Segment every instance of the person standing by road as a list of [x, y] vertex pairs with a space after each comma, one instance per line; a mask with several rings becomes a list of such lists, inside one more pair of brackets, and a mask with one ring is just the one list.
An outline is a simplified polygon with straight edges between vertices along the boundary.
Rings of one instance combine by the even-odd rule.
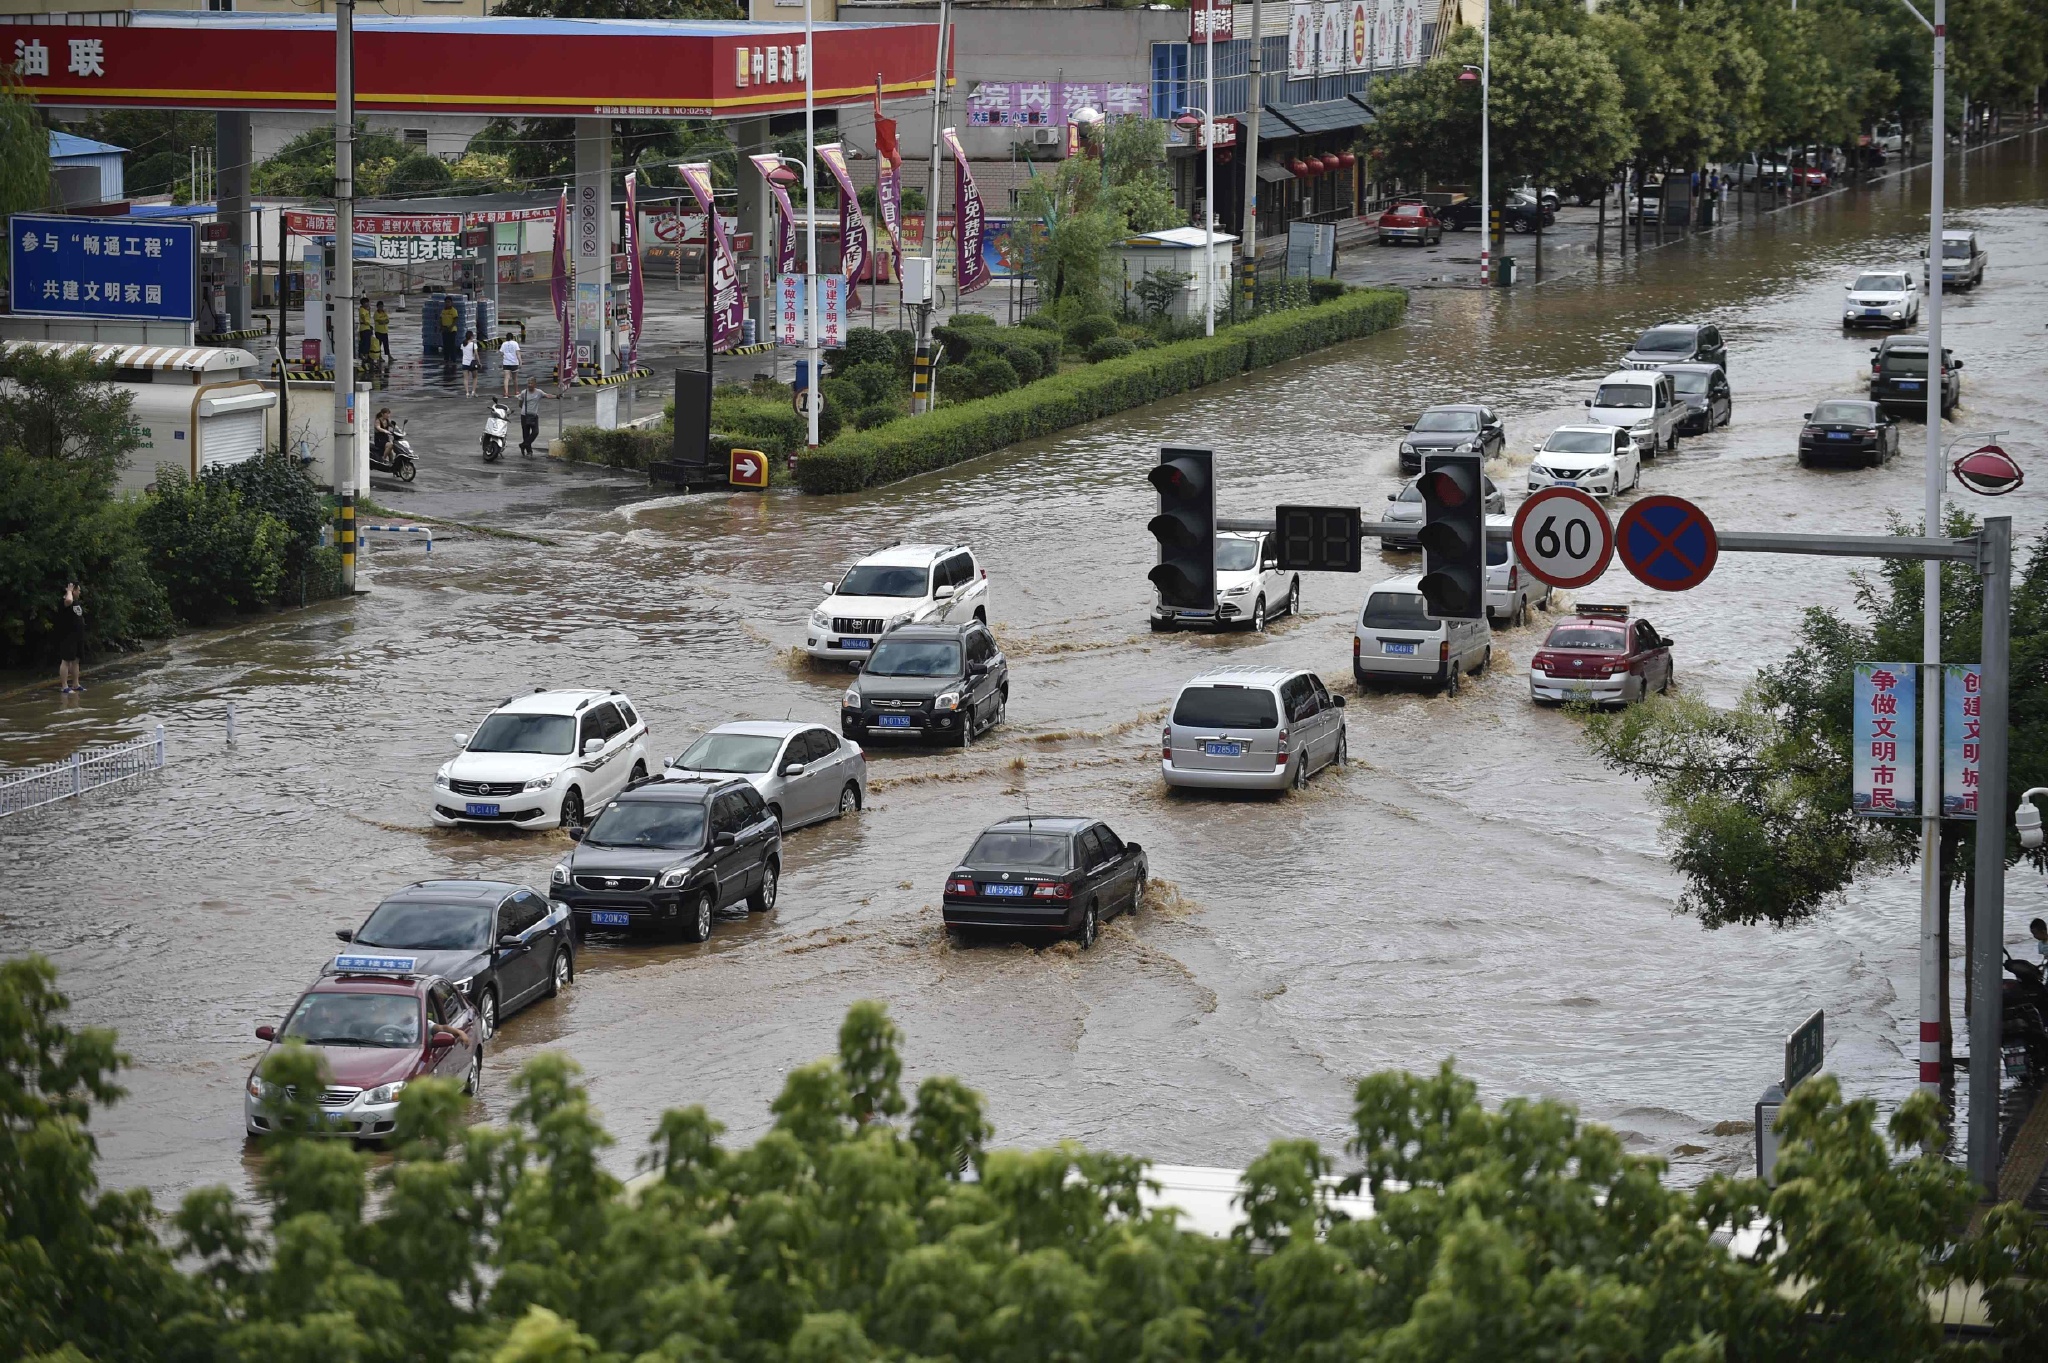
[[375, 335], [377, 353], [382, 364], [388, 369], [391, 359], [390, 334], [390, 318], [382, 299], [377, 302], [373, 315], [373, 328]]
[[356, 360], [359, 365], [366, 366], [371, 365], [374, 336], [373, 318], [368, 301], [358, 300], [358, 339]]
[[474, 331], [465, 332], [460, 351], [460, 359], [465, 396], [476, 396], [480, 369], [480, 351]]
[[541, 403], [544, 398], [553, 398], [559, 401], [560, 393], [551, 394], [545, 393], [539, 388], [537, 377], [529, 376], [525, 387], [519, 394], [519, 411], [521, 423], [522, 439], [520, 447], [522, 455], [531, 455], [533, 446], [539, 434]]
[[82, 693], [84, 689], [80, 677], [80, 669], [86, 634], [81, 588], [77, 582], [66, 582], [57, 624], [60, 662], [60, 694]]
[[513, 395], [518, 376], [521, 353], [520, 342], [508, 331], [501, 342], [500, 353], [503, 376], [503, 395], [509, 398]]
[[453, 367], [458, 361], [457, 329], [459, 324], [459, 314], [451, 300], [444, 300], [438, 319], [441, 340], [440, 351], [444, 365]]

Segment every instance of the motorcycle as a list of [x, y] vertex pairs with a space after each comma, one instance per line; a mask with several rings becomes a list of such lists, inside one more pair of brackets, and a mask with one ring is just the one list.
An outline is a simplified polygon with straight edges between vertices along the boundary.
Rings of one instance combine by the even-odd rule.
[[403, 427], [394, 427], [380, 452], [373, 437], [370, 460], [372, 470], [391, 474], [407, 484], [413, 482], [417, 471], [411, 446]]
[[2034, 963], [2007, 954], [2004, 958], [2004, 969], [2014, 978], [2001, 981], [2001, 1049], [2007, 1075], [2017, 1080], [2048, 1071], [2048, 984], [2044, 984], [2042, 968]]
[[485, 462], [495, 462], [503, 455], [509, 431], [508, 411], [502, 399], [494, 398], [491, 403], [481, 440], [481, 450]]

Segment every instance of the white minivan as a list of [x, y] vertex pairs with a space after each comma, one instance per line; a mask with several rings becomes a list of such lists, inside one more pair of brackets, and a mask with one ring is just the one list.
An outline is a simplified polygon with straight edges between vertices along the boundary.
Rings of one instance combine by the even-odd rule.
[[1406, 575], [1380, 582], [1368, 594], [1354, 630], [1354, 677], [1362, 687], [1371, 681], [1422, 682], [1440, 687], [1452, 696], [1458, 692], [1464, 674], [1482, 672], [1491, 661], [1491, 629], [1485, 620], [1430, 618], [1419, 587], [1420, 575]]
[[1676, 447], [1678, 427], [1688, 413], [1685, 404], [1678, 398], [1672, 376], [1656, 370], [1621, 370], [1610, 374], [1601, 381], [1593, 397], [1585, 401], [1590, 421], [1628, 431], [1640, 454], [1653, 458], [1660, 452]]
[[1169, 787], [1234, 790], [1304, 789], [1312, 773], [1345, 762], [1348, 745], [1344, 697], [1331, 694], [1317, 674], [1303, 669], [1223, 669], [1194, 678], [1180, 689], [1161, 732], [1161, 775]]
[[[1525, 623], [1528, 610], [1533, 607], [1548, 609], [1551, 600], [1552, 586], [1529, 574], [1518, 562], [1511, 537], [1497, 538], [1489, 534], [1486, 547], [1487, 576], [1486, 611], [1490, 623], [1518, 627]], [[1512, 517], [1491, 514], [1487, 519], [1488, 530], [1512, 528]]]

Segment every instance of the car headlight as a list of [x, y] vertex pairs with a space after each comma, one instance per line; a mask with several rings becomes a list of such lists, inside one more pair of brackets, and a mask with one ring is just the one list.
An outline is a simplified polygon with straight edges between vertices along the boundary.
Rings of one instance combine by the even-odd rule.
[[553, 773], [528, 780], [524, 785], [523, 789], [527, 792], [541, 791], [549, 788], [555, 783], [558, 777], [559, 773]]
[[689, 873], [689, 867], [685, 866], [672, 869], [663, 874], [659, 883], [662, 888], [671, 889], [681, 886]]
[[252, 1072], [245, 1089], [250, 1097], [260, 1100], [276, 1099], [280, 1094], [280, 1088]]
[[958, 708], [960, 694], [957, 690], [944, 692], [937, 696], [934, 702], [934, 709], [942, 711], [954, 710]]
[[1458, 444], [1453, 452], [1461, 454], [1470, 453], [1474, 451], [1474, 444], [1469, 441]]
[[849, 709], [859, 709], [863, 701], [857, 688], [850, 687], [844, 694], [842, 698], [842, 706]]
[[1629, 429], [1634, 433], [1646, 433], [1653, 429], [1653, 421], [1646, 419], [1633, 424]]
[[1403, 454], [1412, 454], [1416, 453], [1415, 447], [1411, 442], [1403, 441], [1400, 445], [1399, 452]]
[[892, 630], [912, 621], [915, 615], [915, 611], [900, 614], [889, 619], [886, 627]]
[[389, 1103], [396, 1100], [406, 1087], [406, 1081], [395, 1081], [374, 1088], [362, 1095], [362, 1101], [367, 1104], [375, 1105]]
[[456, 989], [466, 997], [470, 994], [474, 976], [465, 976], [453, 982]]
[[444, 767], [436, 772], [434, 782], [436, 788], [445, 789], [449, 788], [449, 777], [447, 769]]
[[823, 630], [830, 628], [830, 617], [821, 609], [813, 612], [810, 617], [810, 622], [813, 627]]
[[1222, 594], [1228, 596], [1240, 596], [1248, 593], [1251, 589], [1252, 584], [1248, 583], [1226, 589]]
[[551, 874], [551, 883], [555, 885], [569, 885], [569, 868], [567, 862], [555, 864]]

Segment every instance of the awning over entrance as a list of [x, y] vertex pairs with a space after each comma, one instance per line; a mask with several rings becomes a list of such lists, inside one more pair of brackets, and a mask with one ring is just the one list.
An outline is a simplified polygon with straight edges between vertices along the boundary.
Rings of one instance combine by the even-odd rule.
[[[362, 17], [355, 24], [356, 99], [358, 111], [536, 116], [737, 118], [802, 109], [806, 58], [802, 25], [714, 21], [620, 21], [486, 18]], [[13, 25], [0, 18], [19, 77], [38, 101], [52, 106], [194, 108], [221, 110], [322, 110], [335, 106], [335, 41], [333, 16], [160, 11], [126, 16], [129, 22], [107, 26]], [[886, 98], [903, 98], [932, 90], [936, 24], [817, 24], [816, 100], [822, 105], [850, 105], [872, 99], [878, 75]]]
[[1277, 121], [1282, 128], [1304, 136], [1342, 131], [1371, 124], [1376, 121], [1371, 109], [1355, 97], [1305, 104], [1264, 105], [1264, 115]]

